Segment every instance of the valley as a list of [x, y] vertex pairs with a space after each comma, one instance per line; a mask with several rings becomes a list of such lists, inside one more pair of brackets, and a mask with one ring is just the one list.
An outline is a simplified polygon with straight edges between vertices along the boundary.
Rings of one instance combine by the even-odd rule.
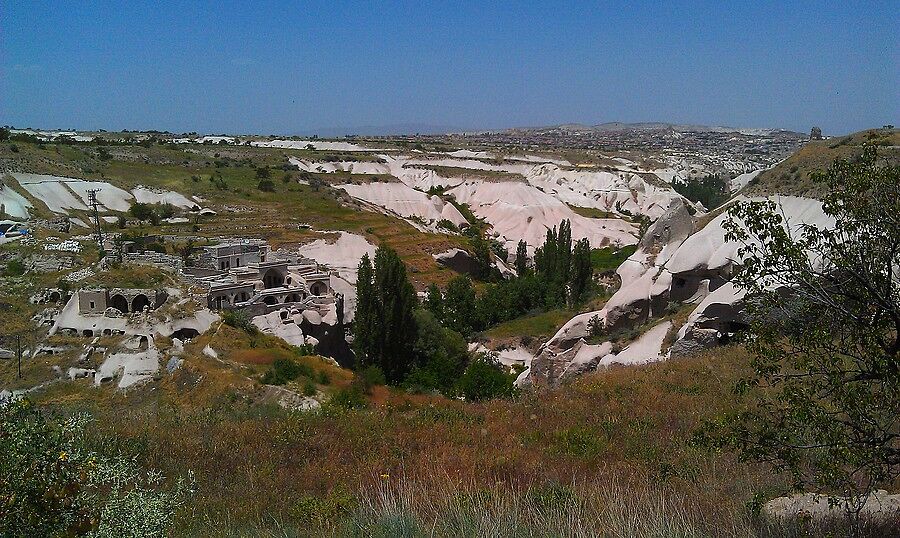
[[88, 412], [96, 424], [89, 436], [100, 447], [113, 443], [167, 477], [163, 491], [190, 477], [194, 493], [171, 513], [178, 534], [216, 536], [327, 533], [389, 534], [398, 512], [412, 528], [440, 526], [440, 535], [490, 534], [571, 535], [564, 521], [578, 520], [578, 535], [598, 535], [621, 518], [636, 517], [642, 526], [663, 526], [665, 535], [769, 536], [788, 531], [759, 512], [763, 502], [790, 492], [790, 482], [767, 463], [749, 463], [699, 440], [708, 424], [743, 408], [748, 398], [731, 389], [755, 370], [742, 336], [753, 323], [737, 282], [747, 251], [730, 226], [730, 208], [753, 202], [771, 202], [788, 230], [834, 230], [836, 223], [812, 174], [875, 145], [881, 163], [897, 166], [900, 132], [887, 127], [820, 141], [786, 131], [622, 124], [591, 127], [567, 126], [465, 134], [334, 139], [176, 134], [160, 132], [61, 132], [8, 129], [0, 143], [3, 283], [0, 302], [7, 315], [0, 341], [0, 397], [9, 405], [25, 401], [59, 413]]

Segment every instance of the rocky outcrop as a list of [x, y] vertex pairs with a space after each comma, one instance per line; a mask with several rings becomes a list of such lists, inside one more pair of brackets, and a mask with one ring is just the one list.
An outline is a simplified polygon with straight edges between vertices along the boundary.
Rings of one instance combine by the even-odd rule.
[[474, 274], [478, 272], [478, 265], [474, 258], [466, 251], [458, 248], [452, 248], [444, 252], [432, 255], [436, 262], [457, 272], [463, 274]]
[[893, 528], [883, 530], [896, 532], [900, 531], [900, 495], [892, 495], [884, 490], [877, 490], [865, 499], [852, 502], [846, 497], [838, 497], [812, 493], [799, 493], [791, 496], [779, 497], [769, 501], [763, 506], [762, 513], [769, 518], [778, 521], [786, 521], [799, 520], [816, 525], [832, 521], [846, 519], [848, 510], [859, 508], [859, 519], [871, 525], [888, 525]]
[[[576, 316], [545, 344], [532, 362], [531, 370], [519, 381], [552, 384], [558, 383], [566, 371], [584, 371], [582, 364], [567, 370], [578, 353], [570, 351], [590, 332], [588, 325], [592, 324], [600, 334], [614, 332], [636, 326], [663, 315], [670, 303], [697, 304], [677, 334], [677, 340], [668, 353], [672, 357], [683, 357], [723, 343], [746, 326], [747, 321], [743, 315], [743, 293], [735, 288], [730, 280], [734, 267], [740, 264], [739, 244], [726, 240], [724, 226], [727, 214], [718, 215], [701, 229], [692, 233], [695, 223], [681, 200], [673, 200], [665, 212], [647, 231], [640, 241], [638, 250], [616, 270], [622, 285], [601, 310]], [[834, 226], [834, 221], [823, 212], [821, 202], [805, 198], [780, 196], [773, 198], [792, 229], [807, 224], [824, 228]]]

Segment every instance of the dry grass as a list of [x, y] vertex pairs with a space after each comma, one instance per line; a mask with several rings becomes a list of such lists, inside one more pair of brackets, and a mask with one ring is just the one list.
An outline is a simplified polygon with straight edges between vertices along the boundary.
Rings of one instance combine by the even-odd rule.
[[[259, 387], [227, 363], [192, 354], [190, 348], [185, 366], [173, 376], [164, 378], [157, 388], [129, 393], [127, 403], [112, 394], [106, 405], [95, 405], [97, 394], [78, 398], [79, 385], [49, 393], [44, 401], [69, 408], [85, 406], [97, 412], [101, 430], [137, 448], [142, 462], [175, 477], [193, 470], [199, 486], [190, 512], [182, 514], [178, 527], [193, 534], [212, 531], [201, 522], [231, 521], [228, 532], [265, 522], [296, 525], [300, 500], [312, 498], [319, 502], [346, 491], [356, 506], [365, 506], [372, 487], [387, 478], [407, 480], [415, 490], [432, 491], [436, 506], [413, 510], [424, 526], [430, 524], [442, 501], [488, 488], [508, 489], [510, 499], [530, 488], [561, 484], [577, 486], [635, 480], [658, 484], [665, 499], [690, 499], [692, 523], [699, 516], [705, 528], [733, 528], [744, 516], [744, 506], [758, 490], [773, 494], [781, 484], [764, 469], [739, 464], [731, 455], [706, 452], [692, 447], [689, 440], [700, 421], [731, 408], [730, 385], [742, 371], [745, 354], [737, 348], [685, 360], [633, 368], [618, 368], [590, 375], [558, 391], [523, 394], [518, 400], [470, 404], [433, 396], [411, 395], [380, 387], [374, 389], [369, 409], [350, 411], [328, 407], [321, 413], [293, 413], [261, 403]], [[585, 489], [579, 502], [604, 504]], [[328, 517], [327, 525], [342, 523], [341, 517]]]
[[767, 195], [775, 193], [797, 195], [819, 198], [825, 194], [826, 186], [813, 181], [811, 176], [813, 172], [826, 170], [837, 158], [848, 159], [860, 156], [863, 144], [871, 144], [879, 147], [879, 157], [890, 162], [900, 162], [900, 130], [872, 129], [833, 139], [810, 142], [777, 166], [760, 174], [745, 190], [745, 194], [756, 195]]

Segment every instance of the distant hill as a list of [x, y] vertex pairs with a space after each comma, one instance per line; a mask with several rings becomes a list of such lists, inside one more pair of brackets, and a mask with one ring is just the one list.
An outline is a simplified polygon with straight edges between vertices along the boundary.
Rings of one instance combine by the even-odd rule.
[[792, 155], [773, 168], [760, 173], [746, 188], [745, 194], [782, 194], [799, 195], [820, 198], [824, 193], [824, 186], [811, 180], [811, 174], [816, 171], [826, 170], [836, 158], [851, 158], [860, 154], [865, 143], [877, 146], [880, 159], [894, 163], [900, 163], [900, 130], [882, 128], [862, 131], [845, 136], [809, 142]]
[[789, 130], [774, 128], [738, 128], [722, 126], [713, 126], [689, 124], [677, 124], [662, 122], [646, 122], [638, 123], [608, 122], [591, 126], [583, 124], [574, 123], [551, 126], [508, 129], [513, 132], [542, 131], [591, 132], [609, 133], [623, 131], [665, 131], [688, 132], [736, 132], [747, 135], [757, 135], [764, 136], [776, 133], [789, 133], [802, 136], [804, 133], [795, 133]]
[[300, 136], [307, 136], [316, 135], [327, 138], [357, 135], [358, 136], [386, 136], [413, 135], [417, 134], [428, 135], [444, 134], [465, 131], [466, 129], [456, 126], [452, 126], [432, 124], [408, 123], [410, 124], [370, 125], [347, 127], [332, 127], [316, 129], [305, 129], [294, 134]]

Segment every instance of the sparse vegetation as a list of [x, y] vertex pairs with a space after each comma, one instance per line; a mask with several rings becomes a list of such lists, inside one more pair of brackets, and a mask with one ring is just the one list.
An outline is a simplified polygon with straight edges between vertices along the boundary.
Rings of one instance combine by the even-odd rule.
[[689, 200], [700, 203], [708, 210], [715, 209], [729, 198], [729, 188], [727, 178], [720, 177], [719, 175], [708, 175], [701, 178], [689, 178], [685, 180], [674, 179], [671, 184], [674, 190]]

